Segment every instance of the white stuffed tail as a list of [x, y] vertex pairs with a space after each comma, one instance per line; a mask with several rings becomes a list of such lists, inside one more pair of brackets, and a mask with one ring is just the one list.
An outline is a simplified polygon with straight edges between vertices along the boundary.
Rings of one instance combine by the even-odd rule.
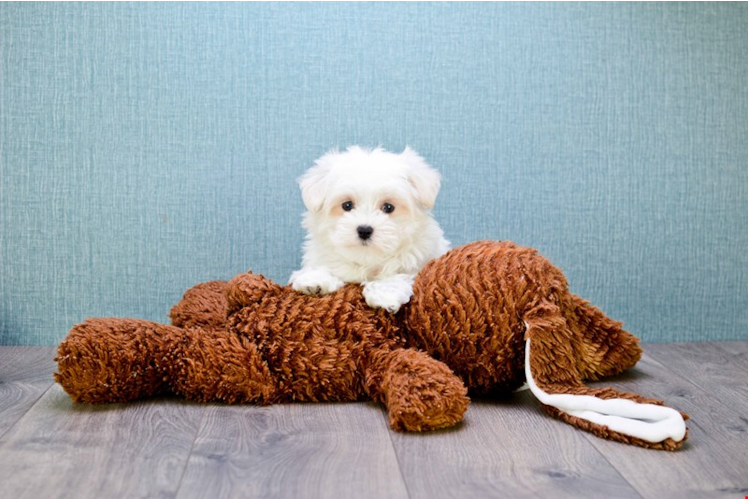
[[640, 439], [650, 443], [658, 443], [669, 439], [678, 442], [684, 439], [686, 434], [686, 425], [681, 413], [671, 408], [653, 404], [645, 404], [622, 398], [604, 399], [589, 395], [557, 394], [548, 394], [537, 385], [532, 375], [530, 364], [531, 339], [527, 338], [525, 349], [525, 374], [530, 390], [541, 403], [573, 416], [607, 428], [618, 433]]

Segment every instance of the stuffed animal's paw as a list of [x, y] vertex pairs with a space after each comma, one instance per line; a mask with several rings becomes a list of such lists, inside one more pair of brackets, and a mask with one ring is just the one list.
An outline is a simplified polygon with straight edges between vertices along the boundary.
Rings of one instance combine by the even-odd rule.
[[383, 379], [382, 385], [389, 414], [390, 424], [393, 429], [403, 431], [425, 431], [449, 427], [461, 421], [467, 409], [469, 402], [465, 385], [446, 365], [422, 352], [409, 349], [398, 351], [393, 354]]
[[393, 314], [399, 311], [400, 307], [408, 302], [412, 296], [413, 292], [413, 276], [403, 274], [399, 274], [394, 276], [380, 280], [365, 282], [363, 290], [363, 295], [368, 305], [373, 308], [382, 308]]
[[291, 274], [290, 283], [293, 289], [302, 293], [309, 295], [322, 295], [331, 293], [336, 291], [344, 286], [344, 282], [325, 269], [317, 268], [304, 268]]

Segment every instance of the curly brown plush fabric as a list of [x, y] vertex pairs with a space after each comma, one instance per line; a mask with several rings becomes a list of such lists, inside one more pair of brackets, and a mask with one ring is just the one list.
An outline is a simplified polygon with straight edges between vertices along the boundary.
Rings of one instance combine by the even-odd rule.
[[[530, 372], [539, 391], [553, 394], [584, 395], [614, 402], [624, 400], [661, 405], [660, 401], [607, 389], [588, 389], [582, 381], [613, 375], [633, 366], [642, 354], [637, 339], [589, 303], [570, 293], [563, 274], [535, 251], [508, 242], [483, 242], [462, 246], [427, 264], [416, 278], [413, 297], [396, 316], [367, 306], [358, 285], [351, 284], [332, 294], [318, 297], [303, 295], [250, 272], [226, 282], [215, 281], [194, 286], [171, 311], [172, 326], [131, 319], [91, 319], [74, 327], [58, 348], [56, 379], [76, 402], [96, 403], [124, 401], [170, 392], [193, 400], [267, 404], [292, 401], [350, 401], [370, 399], [385, 404], [393, 429], [417, 431], [449, 427], [462, 420], [469, 404], [467, 394], [484, 395], [507, 393], [522, 385]], [[546, 405], [550, 415], [605, 438], [658, 449], [676, 449], [686, 439], [647, 441], [618, 432], [567, 409]]]

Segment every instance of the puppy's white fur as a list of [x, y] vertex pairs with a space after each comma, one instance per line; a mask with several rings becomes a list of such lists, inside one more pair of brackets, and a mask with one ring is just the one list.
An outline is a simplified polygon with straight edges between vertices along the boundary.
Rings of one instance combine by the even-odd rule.
[[[432, 168], [415, 152], [408, 147], [400, 154], [394, 154], [379, 148], [369, 150], [353, 145], [343, 152], [331, 151], [320, 158], [299, 180], [303, 200], [306, 207], [302, 224], [307, 232], [301, 269], [291, 274], [290, 283], [294, 289], [309, 294], [327, 294], [340, 288], [346, 283], [362, 283], [365, 300], [372, 307], [384, 308], [396, 313], [401, 305], [410, 301], [414, 277], [426, 262], [445, 253], [450, 247], [441, 229], [431, 214], [441, 183], [440, 174]], [[372, 231], [368, 238], [362, 238], [359, 229], [369, 227]]]

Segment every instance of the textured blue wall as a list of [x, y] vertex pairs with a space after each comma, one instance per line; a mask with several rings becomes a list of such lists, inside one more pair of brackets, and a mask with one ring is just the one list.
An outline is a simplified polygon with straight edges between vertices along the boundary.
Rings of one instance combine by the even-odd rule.
[[300, 261], [302, 203], [294, 181], [326, 149], [357, 143], [399, 151], [408, 143], [444, 174], [444, 184], [435, 212], [454, 245], [481, 239], [509, 239], [538, 248], [567, 273], [573, 291], [594, 302], [646, 340], [748, 339], [748, 4], [426, 4], [0, 4], [0, 10], [0, 344], [51, 344], [59, 342], [71, 325], [89, 316], [131, 316], [161, 321], [186, 288], [206, 279], [228, 278], [249, 268], [283, 282]]

